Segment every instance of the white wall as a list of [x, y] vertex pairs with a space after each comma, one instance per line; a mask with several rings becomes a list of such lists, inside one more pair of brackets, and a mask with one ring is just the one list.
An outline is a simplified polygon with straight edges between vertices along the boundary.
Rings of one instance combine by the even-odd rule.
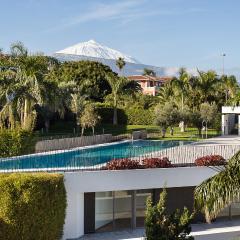
[[67, 208], [65, 220], [64, 230], [64, 234], [63, 239], [67, 239], [78, 238], [78, 237], [83, 235], [84, 233], [84, 193], [80, 191], [76, 191], [72, 188], [73, 184], [69, 181], [65, 181], [65, 185], [67, 194]]
[[231, 106], [223, 106], [222, 109], [222, 114], [240, 114], [240, 107], [238, 106], [235, 107]]
[[64, 230], [64, 239], [68, 239], [80, 237], [84, 234], [84, 192], [97, 192], [108, 191], [131, 190], [143, 189], [162, 188], [166, 183], [168, 188], [173, 187], [195, 186], [199, 184], [204, 180], [216, 174], [217, 172], [207, 167], [183, 167], [185, 168], [152, 169], [130, 170], [102, 171], [84, 171], [80, 172], [64, 173], [65, 179], [65, 185], [67, 193], [67, 200], [68, 204], [67, 209]]

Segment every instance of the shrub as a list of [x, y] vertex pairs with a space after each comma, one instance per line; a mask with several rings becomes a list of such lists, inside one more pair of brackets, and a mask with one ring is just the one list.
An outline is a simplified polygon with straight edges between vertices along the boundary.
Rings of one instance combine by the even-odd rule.
[[106, 168], [105, 166], [104, 169], [109, 170], [115, 170], [132, 169], [137, 169], [141, 168], [141, 166], [139, 162], [134, 160], [131, 160], [127, 158], [123, 159], [120, 159], [112, 160], [106, 164]]
[[144, 166], [144, 168], [167, 168], [172, 167], [172, 165], [168, 158], [166, 157], [162, 158], [147, 158], [142, 160], [142, 162]]
[[9, 240], [30, 240], [34, 239], [43, 240], [53, 240], [60, 239], [62, 235], [64, 221], [65, 217], [66, 199], [66, 195], [63, 178], [63, 175], [58, 174], [36, 173], [31, 174], [25, 173], [19, 173], [15, 174], [0, 174], [0, 239]]
[[149, 125], [153, 124], [154, 120], [154, 112], [152, 109], [148, 109], [138, 108], [133, 106], [133, 107], [125, 109], [128, 121], [127, 122], [128, 124], [139, 125]]
[[194, 216], [194, 215], [189, 213], [189, 209], [185, 208], [181, 211], [178, 209], [175, 210], [170, 214], [167, 213], [166, 203], [166, 199], [167, 195], [166, 188], [160, 195], [160, 199], [157, 205], [154, 206], [150, 196], [147, 201], [147, 205], [145, 221], [145, 229], [147, 240], [165, 240], [169, 239], [174, 240], [194, 240], [194, 237], [190, 236], [191, 228], [190, 224]]
[[33, 137], [31, 132], [19, 129], [12, 130], [8, 129], [1, 129], [0, 132], [0, 157], [8, 157], [20, 155], [29, 153], [34, 148], [34, 144]]
[[209, 155], [207, 156], [201, 157], [195, 160], [195, 164], [198, 166], [212, 166], [225, 165], [226, 163], [226, 161], [222, 156], [218, 155]]
[[[97, 111], [101, 118], [101, 123], [106, 124], [112, 124], [113, 122], [113, 108], [109, 107], [97, 107]], [[118, 123], [121, 124], [127, 124], [127, 117], [125, 111], [122, 109], [118, 108], [117, 110], [118, 118]]]

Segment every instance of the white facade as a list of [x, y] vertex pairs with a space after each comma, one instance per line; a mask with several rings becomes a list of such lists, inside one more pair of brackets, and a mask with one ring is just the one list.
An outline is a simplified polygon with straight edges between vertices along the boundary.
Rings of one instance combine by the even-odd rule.
[[223, 107], [222, 108], [222, 135], [228, 135], [232, 133], [230, 132], [234, 129], [235, 125], [235, 116], [238, 115], [238, 121], [237, 125], [238, 131], [238, 135], [240, 135], [240, 108], [239, 106], [235, 107], [229, 106], [225, 106]]
[[167, 188], [178, 187], [195, 186], [199, 184], [204, 180], [216, 174], [217, 172], [207, 167], [184, 167], [182, 168], [169, 168], [129, 170], [103, 171], [84, 171], [80, 172], [64, 173], [66, 190], [67, 192], [67, 207], [63, 239], [77, 238], [84, 235], [84, 193], [89, 192], [116, 191], [123, 190], [151, 189], [154, 188], [162, 188], [166, 185]]

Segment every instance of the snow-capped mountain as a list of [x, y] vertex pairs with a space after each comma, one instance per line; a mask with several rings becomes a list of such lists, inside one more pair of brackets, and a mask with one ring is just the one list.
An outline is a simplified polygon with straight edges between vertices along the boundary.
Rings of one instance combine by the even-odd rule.
[[116, 65], [116, 60], [120, 57], [124, 58], [126, 64], [121, 72], [124, 76], [135, 75], [140, 75], [143, 73], [143, 69], [146, 68], [154, 70], [158, 76], [173, 76], [177, 74], [179, 68], [173, 67], [159, 67], [148, 65], [142, 64], [134, 58], [128, 55], [121, 53], [121, 52], [102, 45], [93, 40], [81, 43], [68, 47], [53, 54], [54, 57], [61, 61], [77, 61], [84, 60], [97, 61], [109, 66], [113, 71], [119, 73], [119, 70]]
[[117, 60], [119, 57], [124, 58], [125, 61], [131, 63], [139, 63], [136, 59], [132, 58], [132, 57], [122, 53], [121, 52], [100, 44], [93, 40], [92, 40], [85, 42], [74, 45], [64, 49], [56, 52], [56, 54], [66, 54], [90, 57], [108, 59]]

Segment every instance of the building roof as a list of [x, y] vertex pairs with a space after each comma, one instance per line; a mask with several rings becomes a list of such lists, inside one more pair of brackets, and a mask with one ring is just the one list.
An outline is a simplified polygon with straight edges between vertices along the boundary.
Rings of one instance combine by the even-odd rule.
[[128, 79], [136, 81], [155, 81], [166, 82], [171, 80], [172, 78], [173, 77], [163, 76], [158, 76], [154, 77], [156, 76], [144, 75], [131, 75], [133, 76], [128, 76]]

